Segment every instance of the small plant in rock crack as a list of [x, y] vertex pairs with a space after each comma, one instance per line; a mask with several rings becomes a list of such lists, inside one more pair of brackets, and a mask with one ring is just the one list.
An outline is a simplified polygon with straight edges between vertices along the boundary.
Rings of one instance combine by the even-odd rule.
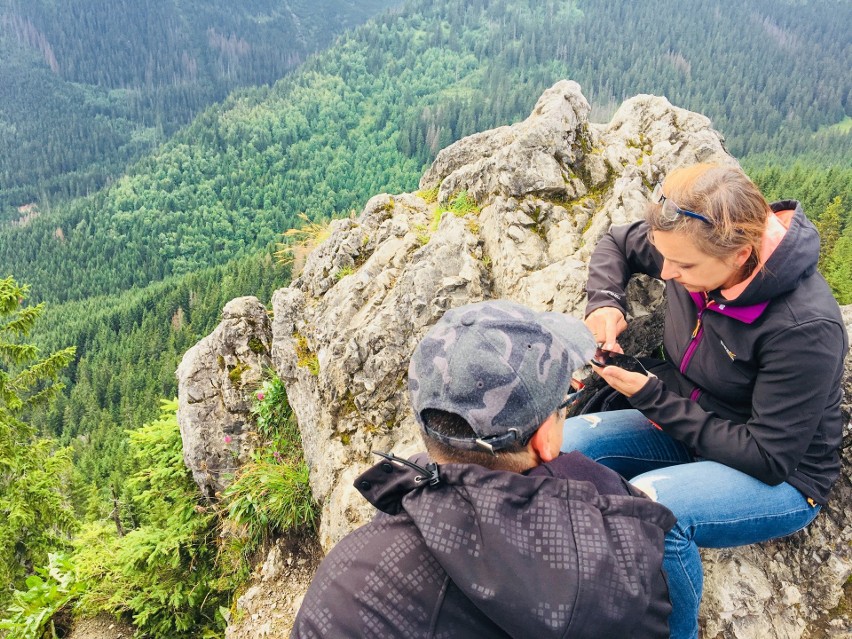
[[223, 496], [227, 507], [227, 519], [238, 532], [234, 536], [241, 538], [246, 551], [252, 551], [261, 546], [270, 535], [314, 526], [317, 514], [309, 484], [309, 472], [304, 460], [291, 460], [284, 461], [273, 454], [257, 454], [254, 459], [240, 469], [235, 480], [225, 491]]
[[[255, 394], [251, 412], [255, 419], [258, 432], [265, 438], [269, 440], [285, 440], [286, 448], [294, 446], [300, 450], [301, 444], [297, 423], [288, 402], [285, 386], [276, 375], [264, 381]], [[286, 452], [276, 447], [280, 452]]]
[[304, 460], [300, 436], [295, 417], [288, 403], [284, 384], [276, 375], [265, 381], [255, 393], [255, 400], [252, 410], [259, 432], [266, 440], [254, 453], [251, 460], [238, 470], [234, 480], [223, 493], [223, 500], [227, 514], [224, 528], [230, 541], [231, 552], [245, 558], [260, 548], [276, 534], [314, 527], [317, 519], [317, 511], [309, 483], [309, 470]]

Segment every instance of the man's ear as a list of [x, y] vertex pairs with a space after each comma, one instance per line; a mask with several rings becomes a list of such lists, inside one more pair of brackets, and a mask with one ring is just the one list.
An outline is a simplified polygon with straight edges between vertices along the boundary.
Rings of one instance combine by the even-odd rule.
[[554, 413], [547, 418], [533, 435], [529, 442], [529, 446], [541, 463], [546, 463], [552, 461], [559, 453], [559, 445], [556, 445], [556, 426], [559, 426], [559, 434], [561, 434], [561, 424], [557, 424], [557, 415]]

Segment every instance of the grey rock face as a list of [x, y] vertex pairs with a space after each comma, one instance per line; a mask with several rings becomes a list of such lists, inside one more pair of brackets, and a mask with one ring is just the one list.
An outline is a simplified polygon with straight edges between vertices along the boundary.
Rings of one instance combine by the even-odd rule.
[[440, 199], [445, 200], [455, 192], [466, 190], [479, 202], [501, 194], [508, 197], [522, 197], [530, 194], [551, 195], [563, 194], [572, 187], [570, 174], [563, 169], [575, 163], [582, 154], [582, 147], [590, 143], [587, 120], [591, 108], [575, 82], [563, 81], [546, 91], [537, 102], [531, 116], [520, 124], [468, 137], [441, 151], [432, 166], [421, 179], [420, 189], [440, 187]]
[[[417, 435], [407, 401], [405, 380], [408, 358], [420, 336], [446, 309], [482, 297], [487, 270], [469, 221], [446, 214], [429, 239], [433, 211], [422, 199], [411, 195], [396, 196], [374, 196], [358, 219], [337, 224], [329, 240], [309, 256], [303, 274], [287, 289], [276, 291], [272, 301], [274, 313], [272, 355], [275, 367], [288, 389], [288, 398], [299, 421], [314, 496], [323, 505], [321, 540], [326, 548], [372, 515], [371, 508], [352, 487], [352, 480], [372, 461], [370, 451], [417, 447]], [[341, 277], [340, 273], [357, 264], [355, 272]], [[331, 288], [324, 288], [327, 281], [335, 282]]]
[[[576, 83], [563, 81], [545, 92], [526, 121], [468, 137], [443, 150], [422, 179], [418, 194], [374, 196], [357, 218], [333, 222], [329, 239], [309, 255], [302, 276], [273, 296], [272, 359], [299, 422], [314, 495], [322, 506], [320, 542], [326, 550], [351, 530], [369, 520], [374, 511], [352, 487], [353, 478], [373, 462], [372, 449], [408, 455], [423, 447], [408, 405], [405, 383], [408, 360], [416, 342], [446, 309], [482, 299], [507, 298], [541, 309], [581, 315], [589, 254], [609, 226], [640, 219], [653, 186], [673, 168], [701, 161], [736, 164], [706, 117], [677, 108], [661, 97], [639, 96], [625, 102], [607, 125], [588, 122], [589, 106]], [[838, 608], [852, 569], [852, 522], [846, 508], [852, 497], [852, 455], [845, 451], [843, 474], [835, 489], [833, 502], [807, 530], [782, 541], [720, 551], [705, 551], [706, 585], [701, 618], [705, 637], [801, 638], [849, 635], [849, 618]], [[660, 283], [638, 280], [631, 284], [632, 342], [637, 352], [658, 340]], [[456, 202], [464, 191], [477, 208], [462, 215], [437, 211]], [[844, 445], [847, 452], [852, 436], [847, 426]], [[847, 611], [852, 596], [847, 585]]]
[[248, 395], [259, 384], [263, 370], [270, 367], [271, 329], [265, 307], [255, 297], [243, 297], [230, 301], [223, 310], [223, 320], [216, 329], [185, 354], [177, 370], [179, 389], [179, 406], [177, 415], [183, 443], [184, 460], [203, 494], [211, 499], [229, 484], [234, 471], [249, 458], [255, 444], [254, 431], [247, 427], [249, 410]]
[[[646, 96], [625, 102], [608, 126], [588, 122], [589, 106], [575, 82], [561, 81], [543, 94], [526, 121], [468, 137], [443, 150], [421, 181], [421, 195], [375, 196], [358, 218], [333, 222], [329, 239], [308, 257], [303, 273], [291, 286], [273, 295], [273, 359], [300, 424], [314, 494], [323, 506], [321, 542], [326, 549], [373, 513], [351, 486], [352, 479], [372, 462], [371, 450], [413, 451], [421, 446], [404, 390], [408, 358], [418, 340], [447, 308], [486, 298], [510, 298], [537, 308], [580, 314], [583, 304], [588, 255], [608, 226], [640, 217], [653, 185], [673, 167], [700, 159], [734, 163], [705, 117], [672, 106], [665, 99]], [[459, 217], [451, 212], [437, 213], [465, 192], [479, 209]], [[423, 199], [437, 190], [437, 203]], [[640, 313], [649, 312], [652, 302], [638, 308]]]

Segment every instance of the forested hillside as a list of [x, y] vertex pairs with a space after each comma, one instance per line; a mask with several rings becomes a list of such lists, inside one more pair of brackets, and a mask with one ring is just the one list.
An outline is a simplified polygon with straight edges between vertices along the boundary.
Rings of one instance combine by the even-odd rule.
[[274, 290], [289, 282], [289, 270], [274, 263], [270, 255], [259, 254], [179, 277], [175, 277], [140, 290], [47, 307], [33, 332], [33, 339], [47, 352], [73, 345], [77, 356], [62, 376], [70, 385], [51, 405], [31, 416], [48, 436], [55, 437], [60, 444], [72, 446], [76, 471], [74, 489], [78, 492], [75, 504], [81, 515], [88, 510], [90, 516], [107, 503], [111, 487], [121, 494], [125, 477], [127, 430], [136, 428], [157, 415], [160, 399], [177, 397], [176, 368], [184, 353], [212, 330], [219, 321], [222, 307], [235, 296], [254, 295], [267, 301]]
[[[0, 275], [31, 285], [30, 298], [49, 301], [29, 337], [45, 353], [60, 352], [68, 367], [49, 371], [68, 385], [55, 403], [17, 408], [9, 432], [32, 440], [32, 458], [18, 452], [7, 476], [29, 478], [42, 492], [14, 493], [8, 503], [27, 506], [8, 536], [22, 535], [14, 555], [0, 556], [0, 574], [17, 584], [84, 522], [90, 522], [77, 561], [97, 576], [94, 610], [131, 611], [154, 637], [201, 636], [202, 628], [223, 627], [224, 617], [214, 609], [237, 587], [215, 551], [221, 539], [213, 512], [195, 510], [193, 486], [183, 472], [172, 408], [158, 421], [159, 399], [175, 394], [174, 370], [183, 352], [212, 329], [229, 298], [252, 293], [267, 302], [272, 290], [287, 283], [290, 273], [270, 259], [270, 249], [287, 228], [348, 213], [377, 193], [411, 191], [438, 150], [465, 135], [524, 118], [542, 91], [563, 77], [579, 81], [598, 121], [605, 121], [622, 100], [642, 92], [665, 95], [676, 105], [705, 113], [726, 136], [729, 148], [771, 198], [798, 197], [823, 232], [823, 269], [840, 300], [852, 302], [852, 54], [849, 44], [852, 4], [845, 0], [780, 1], [618, 0], [414, 0], [346, 35], [329, 50], [308, 59], [341, 28], [395, 2], [388, 0], [299, 2], [191, 0], [129, 2], [0, 0]], [[3, 312], [18, 316], [22, 290], [8, 282]], [[307, 59], [306, 65], [271, 87], [243, 88], [208, 108], [235, 87], [267, 83]], [[180, 507], [171, 513], [154, 502], [171, 486]], [[140, 534], [110, 539], [108, 549], [98, 541], [121, 525]], [[133, 603], [111, 599], [108, 575], [117, 582]], [[190, 588], [181, 578], [189, 565], [201, 568]], [[132, 456], [127, 430], [154, 421], [137, 435]], [[29, 539], [40, 517], [51, 529]], [[135, 560], [147, 552], [160, 558], [149, 565]], [[6, 426], [5, 400], [0, 396], [0, 426]], [[116, 557], [108, 573], [103, 557]], [[67, 203], [62, 197], [90, 194]]]
[[[576, 67], [603, 118], [621, 96], [641, 91], [675, 94], [698, 110], [731, 112], [729, 144], [745, 148], [754, 136], [753, 121], [778, 115], [769, 107], [742, 113], [709, 96], [725, 87], [721, 68], [695, 60], [696, 87], [678, 81], [675, 67], [661, 66], [654, 56], [686, 42], [659, 28], [649, 12], [604, 2], [534, 4], [454, 1], [439, 6], [420, 1], [364, 27], [272, 89], [243, 91], [205, 112], [156, 155], [139, 162], [132, 173], [107, 190], [19, 226], [0, 230], [0, 264], [33, 287], [36, 297], [80, 302], [51, 305], [34, 337], [46, 350], [74, 344], [79, 355], [66, 374], [70, 387], [48, 413], [37, 416], [45, 431], [67, 443], [84, 436], [76, 451], [81, 480], [103, 496], [110, 484], [122, 485], [115, 454], [103, 454], [127, 444], [123, 431], [155, 416], [158, 398], [175, 394], [174, 370], [181, 354], [216, 323], [220, 307], [233, 296], [252, 293], [266, 300], [273, 287], [287, 281], [268, 259], [269, 248], [286, 228], [299, 224], [300, 211], [317, 220], [350, 211], [376, 192], [414, 190], [423, 166], [442, 147], [465, 134], [524, 117], [541, 89]], [[842, 239], [852, 202], [852, 172], [847, 134], [823, 130], [816, 136], [801, 123], [797, 135], [764, 134], [765, 144], [775, 144], [777, 158], [802, 157], [782, 149], [793, 142], [809, 153], [804, 160], [773, 162], [768, 152], [746, 156], [746, 166], [770, 197], [798, 197], [812, 214], [836, 211], [835, 230], [825, 234], [826, 268], [837, 270], [836, 282], [848, 280], [852, 238]], [[605, 8], [613, 12], [606, 24], [632, 25], [639, 17], [648, 34], [641, 49], [617, 39], [607, 55], [594, 52], [591, 30], [604, 31]], [[740, 13], [731, 2], [732, 16], [716, 17], [727, 30], [739, 20], [764, 30], [768, 19]], [[794, 9], [812, 20], [800, 32], [828, 22], [822, 5]], [[731, 65], [746, 74], [749, 49], [732, 40]], [[819, 60], [835, 70], [834, 94], [850, 90], [851, 81], [825, 58]], [[746, 80], [725, 94], [759, 97]], [[616, 54], [635, 79], [610, 67]], [[779, 47], [776, 62], [799, 66]], [[658, 72], [641, 80], [641, 59]], [[673, 22], [686, 30], [689, 23], [684, 9]], [[713, 41], [693, 30], [690, 35], [710, 47]], [[805, 104], [801, 97], [785, 107], [794, 112]], [[813, 159], [824, 144], [827, 150], [818, 165]], [[803, 70], [799, 82], [812, 81]], [[771, 75], [770, 87], [782, 81]]]
[[[600, 118], [606, 118], [621, 100], [638, 93], [664, 94], [675, 104], [708, 114], [727, 138], [731, 152], [787, 169], [793, 157], [806, 153], [810, 163], [849, 165], [850, 134], [843, 124], [852, 112], [852, 54], [845, 25], [852, 23], [852, 4], [841, 0], [784, 3], [762, 0], [747, 3], [658, 0], [640, 3], [605, 0], [574, 2], [415, 0], [361, 28], [272, 88], [243, 91], [207, 111], [162, 148], [105, 191], [0, 231], [0, 267], [32, 284], [34, 297], [59, 301], [108, 294], [225, 261], [268, 245], [280, 231], [296, 224], [300, 211], [315, 219], [348, 212], [377, 192], [413, 190], [425, 164], [444, 146], [461, 136], [525, 117], [539, 93], [561, 77], [579, 80]], [[843, 199], [843, 215], [848, 218], [849, 200]]]
[[[184, 353], [218, 323], [222, 307], [234, 297], [251, 294], [267, 300], [273, 290], [289, 282], [289, 270], [274, 263], [270, 255], [258, 254], [131, 291], [48, 307], [26, 305], [27, 290], [10, 279], [0, 279], [0, 449], [3, 471], [0, 481], [0, 528], [4, 541], [0, 557], [0, 636], [35, 639], [47, 608], [59, 605], [98, 584], [96, 609], [124, 610], [138, 606], [165, 637], [192, 637], [214, 623], [213, 614], [246, 575], [248, 554], [266, 536], [266, 523], [257, 527], [257, 539], [241, 540], [232, 552], [209, 539], [219, 524], [217, 513], [196, 511], [197, 491], [183, 464], [173, 405], [164, 420], [156, 421], [163, 399], [177, 396], [175, 370]], [[83, 565], [71, 565], [60, 553], [69, 549], [82, 524], [92, 538], [79, 544], [95, 564], [90, 586], [67, 584]], [[52, 566], [41, 575], [63, 583], [36, 589], [18, 609], [8, 609], [12, 587], [21, 586], [24, 578], [49, 560]], [[182, 557], [199, 567], [196, 583], [185, 578]], [[142, 552], [147, 569], [134, 575], [136, 560], [127, 556]], [[116, 592], [118, 572], [130, 570], [120, 592]], [[286, 401], [271, 396], [276, 412], [286, 409]], [[105, 551], [103, 544], [117, 544]]]
[[271, 83], [329, 44], [336, 35], [401, 0], [254, 0], [235, 2], [220, 0], [66, 0], [57, 3], [47, 0], [0, 0], [0, 220], [12, 215], [8, 209], [38, 201], [43, 209], [57, 198], [90, 194], [124, 171], [128, 161], [149, 152], [208, 105], [223, 98], [236, 87]]

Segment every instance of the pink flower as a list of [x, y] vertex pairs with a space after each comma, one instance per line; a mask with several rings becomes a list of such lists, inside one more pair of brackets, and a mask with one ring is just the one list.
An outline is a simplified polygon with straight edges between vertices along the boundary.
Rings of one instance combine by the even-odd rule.
[[263, 400], [265, 396], [263, 392], [259, 391], [258, 391], [256, 395], [258, 400], [261, 401]]
[[231, 436], [227, 435], [224, 436], [224, 441], [226, 444], [230, 444], [232, 440]]

